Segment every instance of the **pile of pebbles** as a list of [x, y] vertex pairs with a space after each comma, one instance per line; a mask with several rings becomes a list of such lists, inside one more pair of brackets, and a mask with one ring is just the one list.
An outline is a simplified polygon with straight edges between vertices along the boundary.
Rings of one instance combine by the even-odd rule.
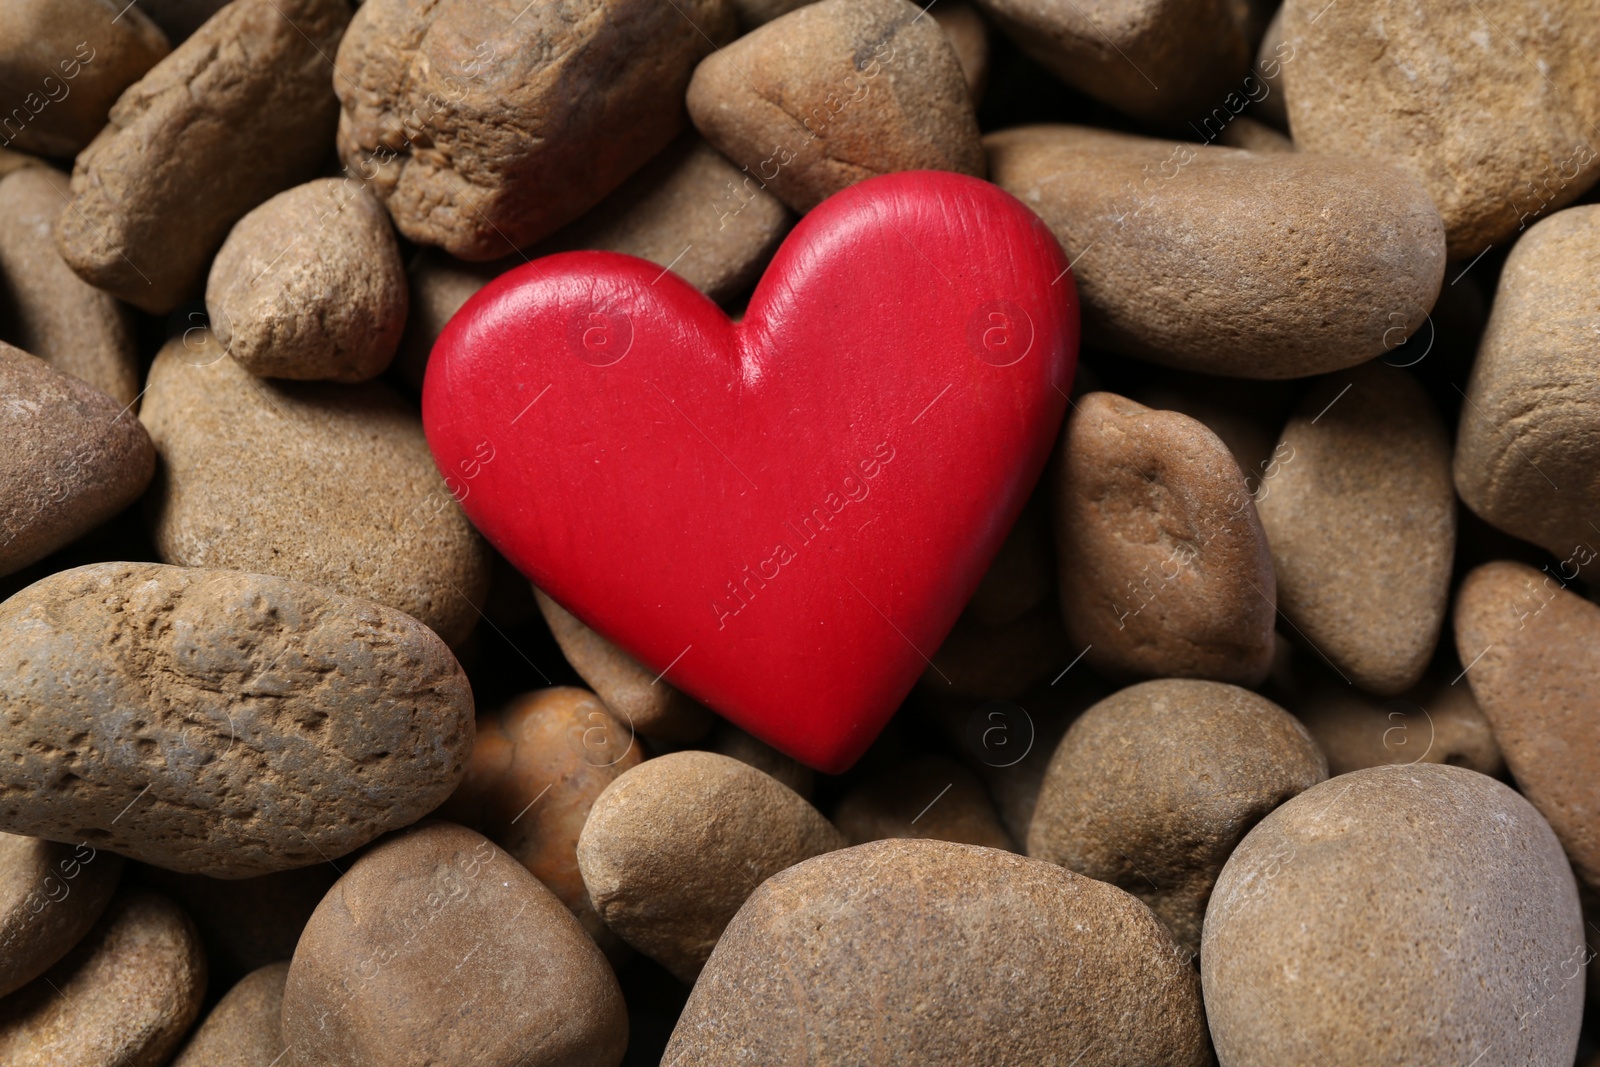
[[[1600, 1017], [1583, 1018], [1600, 909], [1600, 283], [1600, 2], [1304, 0], [820, 0], [7, 0], [0, 8], [0, 981], [0, 1064], [153, 1067], [837, 1064], [1565, 1067], [1600, 1063]], [[467, 522], [427, 451], [416, 398], [433, 339], [466, 299], [505, 269], [554, 250], [612, 249], [668, 266], [735, 315], [797, 217], [852, 182], [914, 168], [992, 180], [1044, 218], [1073, 263], [1086, 347], [1057, 454], [981, 586], [886, 732], [846, 775], [818, 775], [712, 714], [517, 576]]]

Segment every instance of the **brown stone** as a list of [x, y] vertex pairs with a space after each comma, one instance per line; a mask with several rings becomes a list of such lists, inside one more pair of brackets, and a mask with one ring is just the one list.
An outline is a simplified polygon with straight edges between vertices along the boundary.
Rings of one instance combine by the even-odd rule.
[[1422, 183], [1444, 219], [1450, 259], [1465, 261], [1510, 238], [1534, 220], [1573, 201], [1600, 178], [1600, 5], [1591, 0], [1555, 9], [1540, 0], [1500, 0], [1445, 9], [1397, 8], [1383, 0], [1357, 0], [1327, 8], [1324, 0], [1290, 0], [1284, 4], [1283, 33], [1296, 58], [1284, 68], [1290, 124], [1298, 144], [1307, 151], [1360, 156], [1402, 168]]
[[1279, 1067], [1286, 1063], [1373, 1064], [1455, 1067], [1480, 1061], [1563, 1067], [1575, 1057], [1582, 1003], [1581, 961], [1588, 956], [1574, 881], [1553, 833], [1532, 805], [1504, 784], [1464, 768], [1420, 764], [1362, 770], [1331, 779], [1288, 801], [1259, 823], [1232, 854], [1216, 885], [1206, 917], [1201, 963], [1207, 1019], [1219, 1062], [1235, 1067]]
[[922, 753], [867, 779], [847, 793], [834, 811], [834, 822], [851, 845], [892, 838], [932, 839], [1016, 851], [979, 779], [970, 770], [942, 755]]
[[1506, 767], [1487, 720], [1474, 698], [1465, 677], [1452, 684], [1445, 680], [1425, 681], [1402, 696], [1383, 701], [1327, 675], [1302, 698], [1288, 705], [1307, 728], [1327, 756], [1331, 776], [1371, 767], [1426, 762], [1462, 766], [1492, 777], [1500, 776]]
[[409, 824], [442, 802], [460, 781], [473, 740], [471, 691], [458, 663], [434, 633], [394, 609], [270, 576], [139, 563], [105, 563], [56, 573], [0, 604], [0, 710], [9, 725], [0, 748], [0, 828], [57, 840], [82, 841], [177, 871], [238, 878], [335, 859], [391, 829]]
[[1257, 49], [1254, 71], [1266, 90], [1255, 103], [1256, 114], [1277, 129], [1288, 130], [1288, 109], [1284, 90], [1285, 80], [1283, 73], [1284, 66], [1293, 62], [1296, 52], [1283, 38], [1283, 6], [1279, 5], [1266, 25]]
[[733, 12], [726, 0], [684, 0], [676, 7], [647, 0], [578, 0], [528, 8], [523, 0], [452, 0], [420, 6], [408, 0], [369, 0], [359, 10], [338, 52], [339, 152], [349, 171], [368, 179], [406, 237], [472, 261], [498, 258], [545, 237], [591, 208], [670, 142], [683, 126], [682, 95], [696, 61], [733, 35]]
[[[1576, 869], [1589, 885], [1600, 889], [1600, 732], [1594, 726], [1595, 701], [1600, 698], [1600, 608], [1564, 587], [1578, 567], [1565, 560], [1552, 571], [1506, 562], [1486, 564], [1469, 573], [1456, 597], [1455, 640], [1469, 683], [1519, 788], [1551, 824]], [[1595, 550], [1586, 548], [1580, 559], [1595, 560]]]
[[163, 1067], [199, 1013], [206, 989], [205, 957], [192, 923], [173, 902], [148, 892], [119, 895], [84, 941], [38, 980], [0, 1002], [0, 1062], [13, 1067]]
[[1168, 925], [1179, 944], [1197, 952], [1208, 900], [1223, 864], [1250, 828], [1283, 802], [1327, 778], [1327, 761], [1303, 725], [1274, 703], [1239, 687], [1208, 681], [1166, 679], [1134, 685], [1094, 705], [1073, 723], [1055, 752], [1045, 777], [1028, 835], [1027, 854], [1118, 886], [1142, 900]]
[[50, 233], [67, 199], [69, 186], [65, 177], [46, 167], [29, 167], [0, 183], [0, 332], [12, 343], [46, 361], [58, 371], [76, 376], [111, 396], [119, 406], [133, 405], [141, 389], [140, 369], [128, 309], [107, 294], [85, 283], [62, 261]]
[[511, 857], [476, 832], [448, 823], [429, 823], [386, 840], [355, 862], [318, 907], [295, 952], [283, 998], [282, 1036], [297, 1067], [400, 1062], [447, 1067], [618, 1067], [627, 1044], [628, 1019], [616, 980], [602, 955], [561, 901]]
[[324, 178], [286, 190], [252, 210], [234, 226], [208, 273], [206, 303], [212, 332], [232, 357], [253, 374], [266, 377], [357, 382], [369, 380], [386, 369], [395, 352], [406, 319], [408, 294], [404, 269], [386, 211], [358, 181]]
[[255, 970], [233, 986], [207, 1016], [170, 1067], [275, 1067], [282, 1062], [286, 1046], [282, 1039], [280, 1019], [285, 984], [290, 964], [285, 960]]
[[1453, 480], [1463, 502], [1492, 526], [1543, 547], [1559, 559], [1569, 559], [1577, 546], [1599, 542], [1593, 525], [1600, 502], [1600, 378], [1600, 361], [1593, 341], [1600, 326], [1600, 204], [1566, 209], [1532, 227], [1506, 260], [1466, 390], [1456, 441]]
[[1328, 377], [1308, 393], [1282, 434], [1279, 451], [1284, 453], [1277, 477], [1257, 492], [1257, 509], [1267, 533], [1277, 577], [1279, 608], [1296, 633], [1350, 682], [1379, 695], [1397, 695], [1418, 682], [1432, 656], [1447, 606], [1455, 537], [1455, 502], [1450, 479], [1450, 446], [1447, 433], [1425, 390], [1406, 372], [1375, 362]]
[[80, 941], [101, 916], [118, 885], [123, 863], [119, 856], [98, 851], [87, 844], [69, 845], [9, 834], [0, 834], [0, 998], [36, 979]]
[[816, 772], [729, 722], [718, 717], [702, 747], [743, 762], [774, 778], [807, 800], [811, 799]]
[[1071, 647], [1084, 650], [1086, 662], [1109, 675], [1202, 677], [1251, 685], [1261, 682], [1270, 666], [1275, 610], [1272, 558], [1245, 479], [1224, 443], [1201, 423], [1180, 413], [1150, 409], [1112, 393], [1098, 392], [1081, 397], [1070, 414], [1064, 434], [1054, 505], [1062, 613]]
[[1120, 890], [1049, 864], [992, 849], [935, 841], [888, 840], [865, 844], [807, 861], [766, 881], [734, 919], [691, 994], [662, 1060], [676, 1067], [790, 1062], [932, 1064], [960, 1067], [1077, 1062], [1074, 1067], [1140, 1064], [1211, 1065], [1197, 975], [1160, 923], [1141, 903]]
[[[351, 386], [263, 381], [244, 371], [204, 330], [192, 330], [167, 343], [152, 366], [141, 417], [162, 457], [162, 477], [153, 494], [154, 541], [164, 560], [187, 566], [231, 568], [304, 581], [402, 610], [429, 626], [453, 646], [463, 640], [477, 622], [490, 577], [491, 553], [458, 507], [456, 497], [472, 490], [471, 470], [443, 481], [431, 457], [417, 411], [380, 382]], [[493, 442], [486, 443], [483, 462], [493, 462]]]
[[709, 142], [789, 206], [802, 214], [842, 188], [871, 177], [902, 170], [935, 169], [983, 176], [984, 162], [972, 101], [957, 53], [937, 22], [907, 0], [819, 0], [760, 27], [702, 61], [689, 85], [687, 101], [692, 121]]
[[1445, 262], [1444, 229], [1422, 185], [1395, 169], [1368, 161], [1310, 153], [1260, 153], [1145, 138], [1082, 127], [1036, 125], [988, 135], [990, 178], [1042, 215], [1071, 261], [1081, 303], [1085, 341], [1121, 353], [1195, 371], [1252, 378], [1297, 378], [1351, 366], [1389, 351], [1424, 322], [1441, 286]]
[[440, 814], [481, 830], [533, 874], [563, 902], [602, 948], [613, 952], [619, 941], [594, 910], [580, 872], [576, 853], [579, 837], [595, 800], [610, 783], [643, 760], [641, 748], [631, 732], [591, 693], [577, 688], [557, 687], [521, 695], [493, 714], [480, 716], [473, 753], [464, 779]]
[[1083, 7], [1044, 0], [979, 0], [983, 9], [1020, 49], [1069, 85], [1137, 118], [1156, 121], [1181, 119], [1237, 89], [1250, 61], [1251, 36], [1244, 5], [1225, 0], [1119, 0]]
[[534, 593], [544, 619], [571, 666], [584, 679], [627, 730], [678, 741], [693, 741], [705, 736], [713, 720], [710, 711], [653, 674], [630, 655], [588, 627], [537, 588]]
[[841, 834], [806, 801], [774, 779], [735, 759], [705, 751], [681, 751], [646, 761], [611, 783], [595, 802], [578, 843], [578, 861], [588, 893], [602, 919], [634, 948], [660, 963], [681, 980], [692, 984], [727, 924], [756, 886], [772, 875], [803, 860], [844, 846]]
[[5, 419], [0, 422], [0, 574], [9, 574], [45, 556], [131, 505], [150, 483], [155, 467], [155, 449], [136, 418], [112, 397], [20, 350], [0, 342], [0, 397], [4, 398]]
[[1215, 140], [1219, 145], [1263, 153], [1296, 152], [1295, 144], [1289, 137], [1268, 125], [1244, 116], [1233, 118]]
[[74, 199], [58, 220], [56, 235], [63, 258], [84, 280], [150, 312], [165, 314], [201, 291], [209, 263], [234, 223], [252, 208], [279, 191], [313, 176], [326, 159], [337, 112], [330, 61], [350, 14], [345, 0], [234, 0], [119, 98], [106, 126], [76, 159], [72, 184]]
[[981, 101], [988, 82], [989, 68], [989, 30], [983, 16], [974, 5], [963, 0], [944, 0], [944, 2], [929, 6], [928, 11], [944, 31], [956, 53], [971, 97], [975, 105]]
[[111, 0], [11, 0], [0, 7], [0, 113], [7, 117], [0, 136], [23, 151], [69, 159], [90, 142], [106, 123], [107, 115], [121, 93], [170, 52], [167, 36], [138, 8], [123, 10]]

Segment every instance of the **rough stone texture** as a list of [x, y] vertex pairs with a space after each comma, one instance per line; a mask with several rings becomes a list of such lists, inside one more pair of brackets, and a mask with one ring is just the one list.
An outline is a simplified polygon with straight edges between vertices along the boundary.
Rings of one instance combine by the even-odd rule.
[[234, 985], [206, 1017], [177, 1058], [172, 1061], [171, 1067], [279, 1067], [286, 1047], [282, 1038], [280, 1020], [284, 989], [290, 963], [282, 960], [256, 970]]
[[1086, 7], [1044, 0], [979, 0], [980, 5], [1023, 51], [1069, 85], [1135, 117], [1154, 121], [1181, 119], [1237, 89], [1250, 61], [1252, 40], [1244, 6], [1228, 0], [1101, 0]]
[[682, 97], [695, 63], [733, 34], [733, 12], [726, 0], [682, 0], [676, 7], [649, 0], [561, 0], [528, 8], [523, 0], [450, 0], [422, 5], [410, 0], [370, 0], [360, 8], [338, 53], [339, 150], [348, 168], [369, 178], [404, 235], [471, 261], [497, 258], [545, 237], [591, 208], [670, 142], [683, 126]]
[[85, 147], [104, 126], [108, 113], [120, 94], [169, 52], [168, 38], [140, 9], [125, 10], [114, 0], [10, 0], [0, 7], [0, 110], [6, 117], [0, 136], [21, 150], [47, 156], [69, 158]]
[[1052, 228], [1073, 266], [1087, 343], [1188, 370], [1250, 378], [1299, 378], [1354, 365], [1386, 352], [1423, 323], [1440, 290], [1445, 263], [1444, 228], [1422, 185], [1397, 170], [1365, 160], [1305, 153], [1260, 153], [1144, 138], [1082, 127], [1034, 126], [993, 133], [986, 138], [991, 179], [1024, 202]]
[[0, 575], [12, 573], [54, 551], [131, 505], [149, 484], [155, 470], [155, 451], [147, 433], [121, 403], [76, 378], [53, 370], [44, 361], [0, 342], [0, 502]]
[[312, 866], [239, 880], [222, 880], [199, 875], [187, 875], [146, 867], [139, 872], [144, 883], [177, 901], [195, 922], [207, 950], [209, 970], [215, 989], [231, 985], [251, 972], [292, 956], [300, 935], [314, 910], [338, 877], [343, 863], [320, 862]]
[[961, 615], [918, 682], [924, 689], [982, 698], [1014, 698], [1041, 679], [1050, 676], [1070, 659], [1058, 604], [1048, 599], [1012, 621], [990, 627], [968, 614]]
[[50, 235], [70, 189], [66, 177], [46, 167], [28, 167], [0, 182], [0, 336], [47, 362], [57, 370], [78, 377], [111, 396], [120, 407], [134, 404], [142, 386], [129, 311], [111, 296], [85, 283], [63, 262]]
[[1328, 778], [1327, 761], [1305, 728], [1278, 705], [1243, 688], [1215, 682], [1167, 679], [1134, 685], [1094, 705], [1072, 724], [1054, 754], [1043, 781], [1028, 835], [1028, 854], [1117, 886], [1142, 899], [1171, 929], [1176, 940], [1193, 952], [1199, 949], [1207, 901], [1225, 861], [1251, 827], [1281, 803]]
[[539, 609], [568, 662], [630, 732], [635, 730], [646, 735], [681, 741], [694, 741], [704, 736], [711, 727], [713, 713], [650, 672], [633, 657], [591, 629], [540, 590], [534, 590]]
[[1583, 987], [1574, 967], [1585, 957], [1583, 928], [1573, 878], [1551, 829], [1529, 803], [1505, 785], [1465, 768], [1420, 764], [1366, 769], [1328, 780], [1284, 804], [1255, 827], [1230, 857], [1210, 900], [1201, 957], [1206, 1012], [1218, 1059], [1230, 1067], [1280, 1067], [1284, 1063], [1405, 1064], [1417, 1067], [1460, 1067], [1473, 1061], [1563, 1067], [1574, 1061]]
[[617, 1067], [627, 1044], [628, 1020], [616, 980], [601, 954], [565, 906], [518, 863], [478, 833], [449, 823], [430, 823], [383, 842], [355, 863], [318, 907], [296, 951], [284, 993], [282, 1033], [297, 1067], [404, 1062], [444, 1067]]
[[837, 804], [833, 821], [851, 845], [892, 838], [932, 839], [1016, 851], [1016, 846], [1000, 822], [995, 809], [979, 779], [971, 771], [946, 756], [926, 753], [906, 760], [856, 786]]
[[[402, 610], [434, 629], [452, 646], [464, 640], [479, 618], [476, 606], [486, 596], [491, 567], [491, 552], [455, 503], [471, 491], [476, 465], [442, 480], [434, 464], [416, 411], [380, 382], [355, 386], [260, 381], [246, 372], [203, 330], [192, 330], [167, 343], [151, 368], [141, 417], [162, 458], [162, 476], [152, 494], [154, 540], [164, 560], [188, 566], [225, 567], [305, 581]], [[478, 463], [494, 462], [493, 439], [485, 441]]]
[[687, 104], [692, 121], [709, 142], [797, 212], [806, 212], [830, 195], [866, 178], [897, 171], [935, 168], [983, 177], [984, 159], [971, 98], [957, 53], [939, 24], [907, 0], [819, 0], [755, 30], [702, 61], [688, 87]]
[[100, 852], [85, 844], [74, 846], [9, 834], [0, 834], [0, 997], [6, 996], [37, 978], [79, 942], [101, 916], [116, 889], [123, 866], [120, 856]]
[[157, 1067], [164, 1066], [200, 1011], [207, 977], [203, 952], [192, 923], [174, 903], [154, 894], [136, 893], [117, 897], [85, 940], [37, 981], [0, 1002], [0, 1061], [11, 1067]]
[[610, 783], [643, 760], [643, 753], [631, 730], [614, 718], [593, 694], [578, 688], [556, 687], [518, 696], [497, 712], [480, 717], [472, 756], [465, 778], [440, 814], [479, 830], [495, 841], [561, 899], [602, 949], [613, 952], [619, 941], [594, 910], [579, 870], [576, 851], [579, 837], [595, 800]]
[[1497, 778], [1506, 769], [1487, 718], [1479, 708], [1465, 678], [1452, 685], [1448, 680], [1426, 681], [1400, 697], [1384, 700], [1370, 696], [1328, 675], [1289, 706], [1326, 754], [1331, 776], [1371, 767], [1420, 763], [1439, 763], [1460, 766]]
[[210, 269], [205, 296], [211, 329], [231, 356], [253, 374], [268, 377], [361, 382], [386, 370], [398, 345], [407, 315], [408, 293], [404, 268], [388, 216], [376, 199], [356, 180], [325, 178], [289, 189], [255, 208], [235, 225]]
[[1046, 502], [1037, 490], [1026, 504], [965, 609], [965, 614], [974, 621], [987, 626], [996, 626], [1015, 621], [1055, 592], [1054, 554]]
[[811, 799], [815, 781], [814, 771], [729, 722], [719, 717], [702, 747], [743, 762], [774, 778], [807, 800]]
[[590, 896], [602, 919], [634, 948], [662, 964], [682, 981], [693, 983], [725, 927], [755, 887], [775, 873], [811, 857], [842, 847], [845, 839], [810, 804], [776, 780], [735, 759], [710, 752], [682, 751], [646, 761], [609, 785], [595, 803], [578, 843], [578, 862]]
[[1283, 33], [1296, 58], [1284, 67], [1290, 121], [1297, 143], [1305, 150], [1366, 157], [1400, 166], [1423, 183], [1445, 221], [1450, 259], [1468, 260], [1519, 232], [1527, 223], [1576, 199], [1600, 177], [1600, 3], [1590, 0], [1558, 5], [1542, 0], [1495, 0], [1438, 10], [1429, 5], [1396, 6], [1383, 0], [1358, 0], [1326, 9], [1324, 0], [1289, 0], [1284, 4]]
[[1076, 1062], [1073, 1067], [1212, 1064], [1196, 973], [1150, 911], [1125, 892], [1046, 863], [991, 849], [945, 842], [893, 840], [862, 845], [808, 861], [767, 881], [735, 918], [694, 988], [662, 1061], [680, 1067], [755, 1063], [938, 1064], [959, 1067]]
[[1600, 204], [1566, 209], [1532, 227], [1506, 260], [1467, 388], [1458, 431], [1454, 464], [1455, 485], [1466, 505], [1496, 528], [1540, 545], [1562, 560], [1596, 537], [1592, 525], [1600, 500], [1600, 354], [1594, 342], [1600, 327]]
[[330, 61], [350, 14], [345, 0], [235, 0], [121, 95], [106, 126], [76, 159], [72, 183], [74, 200], [57, 221], [57, 241], [65, 261], [86, 281], [146, 310], [163, 315], [201, 291], [209, 263], [233, 224], [252, 208], [279, 191], [313, 176], [326, 159], [337, 112]]
[[1279, 451], [1286, 453], [1276, 476], [1256, 504], [1270, 544], [1277, 578], [1279, 608], [1299, 636], [1354, 684], [1382, 696], [1404, 692], [1420, 679], [1433, 653], [1448, 603], [1456, 524], [1448, 435], [1425, 390], [1407, 373], [1377, 362], [1331, 376], [1309, 392], [1284, 430]]
[[335, 859], [386, 831], [413, 822], [448, 797], [462, 776], [473, 738], [471, 691], [462, 670], [441, 640], [414, 620], [389, 608], [270, 576], [139, 563], [104, 563], [58, 572], [0, 604], [0, 711], [9, 726], [0, 744], [0, 828], [102, 847], [173, 870], [238, 878]]
[[1061, 608], [1071, 648], [1084, 649], [1086, 662], [1108, 675], [1201, 677], [1253, 685], [1265, 678], [1272, 656], [1275, 610], [1273, 569], [1266, 536], [1244, 477], [1226, 445], [1200, 422], [1178, 412], [1156, 411], [1112, 393], [1098, 392], [1081, 397], [1068, 416], [1053, 496]]
[[975, 105], [980, 102], [987, 86], [989, 70], [989, 54], [988, 25], [975, 6], [962, 0], [947, 0], [927, 9], [947, 36], [957, 56], [971, 97]]
[[[1595, 726], [1595, 706], [1600, 697], [1600, 607], [1565, 589], [1560, 564], [1555, 574], [1508, 561], [1483, 565], [1469, 574], [1457, 596], [1454, 625], [1457, 650], [1463, 664], [1471, 664], [1466, 676], [1520, 789], [1550, 822], [1578, 873], [1592, 886], [1600, 888], [1600, 733]], [[1582, 558], [1595, 559], [1593, 548]]]

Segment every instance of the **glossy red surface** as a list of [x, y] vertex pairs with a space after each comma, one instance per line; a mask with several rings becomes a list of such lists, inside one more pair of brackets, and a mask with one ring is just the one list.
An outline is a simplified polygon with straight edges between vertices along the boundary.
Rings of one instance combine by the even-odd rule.
[[553, 255], [508, 272], [476, 295], [448, 325], [431, 354], [422, 417], [436, 462], [471, 520], [514, 565], [568, 609], [678, 687], [777, 748], [826, 773], [846, 769], [878, 734], [950, 630], [1041, 472], [1065, 410], [1079, 344], [1075, 285], [1054, 236], [1018, 201], [987, 182], [944, 172], [906, 172], [869, 180], [832, 197], [804, 218], [780, 248], [738, 324], [677, 276], [632, 256], [587, 252]]

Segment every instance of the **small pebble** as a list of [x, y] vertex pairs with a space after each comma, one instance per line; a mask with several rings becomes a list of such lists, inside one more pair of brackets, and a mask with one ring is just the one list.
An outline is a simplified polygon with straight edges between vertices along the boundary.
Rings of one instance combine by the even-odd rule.
[[330, 60], [350, 15], [345, 0], [235, 0], [127, 90], [112, 110], [109, 123], [77, 157], [72, 181], [73, 199], [57, 223], [57, 241], [64, 260], [86, 281], [149, 312], [164, 314], [201, 293], [210, 261], [236, 220], [273, 194], [313, 176], [326, 158], [337, 114]]
[[1462, 766], [1492, 777], [1499, 777], [1506, 768], [1489, 722], [1478, 705], [1465, 678], [1455, 683], [1426, 680], [1403, 696], [1386, 701], [1373, 697], [1329, 675], [1291, 708], [1327, 756], [1331, 776], [1371, 767], [1424, 762]]
[[969, 769], [942, 755], [922, 753], [894, 766], [885, 773], [874, 775], [845, 795], [835, 810], [833, 821], [851, 846], [889, 838], [933, 839], [1016, 851], [1016, 847], [1000, 820], [980, 780]]
[[358, 181], [328, 178], [296, 186], [256, 207], [235, 225], [211, 267], [205, 296], [212, 331], [230, 356], [253, 374], [265, 377], [361, 382], [379, 375], [393, 358], [406, 318], [408, 296], [404, 268], [386, 211]]
[[156, 454], [149, 435], [122, 403], [71, 375], [59, 373], [42, 360], [0, 342], [0, 489], [0, 575], [12, 573], [64, 546], [137, 501], [154, 475]]
[[771, 777], [735, 759], [704, 751], [681, 751], [645, 761], [610, 784], [595, 802], [578, 843], [578, 861], [588, 893], [602, 919], [635, 949], [659, 962], [684, 983], [693, 984], [727, 924], [753, 890], [770, 876], [801, 861], [845, 846], [843, 835], [805, 800]]
[[1450, 479], [1450, 442], [1445, 428], [1425, 390], [1406, 372], [1375, 362], [1327, 377], [1308, 393], [1282, 433], [1278, 473], [1257, 495], [1257, 507], [1270, 544], [1277, 581], [1279, 607], [1294, 632], [1350, 682], [1378, 695], [1398, 695], [1418, 682], [1432, 657], [1447, 606], [1455, 542], [1455, 501]]
[[956, 1067], [1057, 1063], [1083, 1067], [1140, 1064], [1201, 1067], [1212, 1063], [1196, 973], [1151, 911], [1123, 891], [1055, 866], [993, 849], [935, 841], [888, 840], [858, 846], [804, 862], [766, 881], [734, 919], [690, 996], [661, 1062], [677, 1067], [804, 1062], [848, 1064], [937, 1064]]
[[1548, 824], [1526, 800], [1505, 785], [1465, 768], [1419, 764], [1367, 769], [1333, 778], [1293, 798], [1256, 825], [1230, 857], [1210, 898], [1201, 957], [1206, 1013], [1218, 1061], [1226, 1067], [1281, 1067], [1284, 1063], [1405, 1064], [1411, 1067], [1454, 1067], [1479, 1062], [1563, 1066], [1573, 1061], [1582, 1009], [1585, 934], [1571, 871]]
[[804, 214], [834, 192], [871, 177], [899, 170], [936, 169], [983, 176], [984, 162], [972, 101], [957, 53], [937, 22], [907, 0], [820, 0], [764, 25], [702, 61], [689, 85], [687, 103], [692, 121], [708, 141], [793, 209]]
[[33, 983], [0, 1002], [0, 1061], [11, 1067], [163, 1067], [200, 1012], [206, 989], [205, 957], [192, 923], [173, 902], [152, 893], [129, 893], [115, 899], [94, 928], [74, 950]]
[[280, 1019], [285, 985], [290, 965], [288, 961], [280, 961], [253, 971], [231, 988], [210, 1012], [170, 1067], [276, 1067], [283, 1062], [286, 1046], [282, 1038]]
[[1177, 412], [1155, 411], [1113, 393], [1095, 392], [1081, 398], [1068, 415], [1054, 503], [1061, 609], [1072, 649], [1081, 649], [1087, 663], [1110, 676], [1178, 676], [1257, 684], [1265, 678], [1271, 659], [1276, 615], [1272, 557], [1245, 478], [1224, 443], [1201, 423]]
[[991, 179], [1042, 215], [1069, 256], [1082, 305], [1084, 340], [1117, 352], [1203, 373], [1270, 379], [1304, 377], [1361, 363], [1384, 353], [1423, 324], [1443, 282], [1445, 251], [1443, 226], [1423, 186], [1400, 171], [1373, 162], [1312, 153], [1259, 153], [1146, 138], [1074, 126], [1031, 126], [987, 135]]
[[104, 912], [119, 882], [124, 862], [116, 855], [99, 851], [87, 844], [69, 845], [0, 832], [0, 997], [6, 996], [34, 980], [79, 943]]
[[0, 713], [10, 725], [0, 745], [0, 829], [107, 848], [169, 869], [235, 879], [335, 859], [385, 832], [412, 823], [447, 798], [463, 774], [472, 742], [472, 693], [458, 663], [435, 634], [401, 612], [308, 585], [263, 575], [138, 563], [106, 563], [59, 572], [0, 603]]
[[[1572, 574], [1574, 564], [1563, 561], [1553, 572], [1507, 561], [1487, 564], [1470, 572], [1457, 594], [1454, 623], [1456, 647], [1462, 663], [1470, 664], [1465, 675], [1519, 788], [1549, 821], [1582, 879], [1600, 890], [1600, 733], [1593, 718], [1600, 698], [1600, 607], [1566, 588], [1563, 576]], [[1585, 548], [1586, 559], [1594, 559], [1594, 550]]]
[[401, 1063], [445, 1067], [618, 1067], [628, 1041], [628, 1019], [617, 982], [603, 956], [560, 900], [517, 862], [481, 835], [452, 823], [432, 822], [390, 838], [363, 855], [342, 877], [315, 912], [295, 952], [283, 994], [282, 1037], [297, 1067]]
[[1207, 901], [1223, 865], [1250, 827], [1288, 799], [1327, 779], [1327, 761], [1305, 728], [1282, 708], [1246, 689], [1210, 681], [1164, 679], [1131, 686], [1089, 708], [1066, 732], [1046, 772], [1028, 835], [1026, 853], [1120, 887], [1145, 902], [1168, 926], [1178, 943], [1193, 951], [1199, 948]]

